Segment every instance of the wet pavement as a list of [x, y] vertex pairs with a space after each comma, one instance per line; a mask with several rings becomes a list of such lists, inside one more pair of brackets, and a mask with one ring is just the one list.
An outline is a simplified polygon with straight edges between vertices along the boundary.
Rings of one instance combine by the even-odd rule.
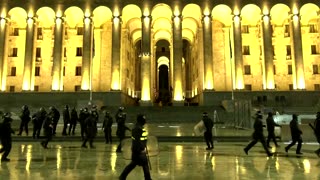
[[[280, 143], [281, 147], [277, 149], [273, 148], [272, 151], [277, 153], [272, 157], [267, 157], [259, 143], [249, 151], [249, 156], [242, 151], [248, 142], [215, 142], [215, 149], [209, 151], [205, 150], [205, 146], [204, 142], [183, 143], [176, 143], [160, 142], [157, 144], [155, 140], [153, 143], [154, 148], [150, 148], [151, 175], [153, 179], [174, 180], [195, 179], [199, 180], [214, 179], [245, 179], [243, 180], [262, 179], [320, 179], [320, 159], [312, 152], [319, 147], [317, 144], [303, 144], [302, 150], [303, 156], [295, 156], [295, 147], [291, 148], [288, 154], [284, 152], [285, 143]], [[82, 149], [80, 141], [66, 142], [49, 142], [49, 149], [43, 149], [36, 139], [35, 142], [13, 142], [13, 147], [9, 157], [11, 162], [1, 162], [0, 167], [0, 179], [29, 180], [54, 179], [73, 180], [77, 179], [92, 180], [108, 179], [109, 180], [118, 179], [118, 177], [126, 165], [131, 161], [127, 159], [128, 146], [124, 146], [124, 153], [116, 153], [117, 141], [112, 144], [106, 144], [102, 142], [95, 142], [96, 149]], [[141, 167], [136, 167], [128, 176], [127, 180], [138, 180], [143, 179], [143, 172]]]

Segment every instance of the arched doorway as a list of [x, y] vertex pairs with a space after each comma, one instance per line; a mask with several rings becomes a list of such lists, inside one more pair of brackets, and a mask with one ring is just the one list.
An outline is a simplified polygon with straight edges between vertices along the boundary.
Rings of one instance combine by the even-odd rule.
[[156, 86], [157, 94], [156, 103], [160, 103], [165, 106], [167, 105], [171, 105], [172, 94], [171, 90], [172, 90], [171, 80], [172, 82], [172, 75], [170, 63], [170, 43], [166, 40], [161, 39], [163, 40], [159, 40], [156, 44], [156, 68]]
[[158, 95], [157, 102], [160, 103], [160, 101], [162, 105], [170, 105], [171, 101], [171, 96], [169, 75], [169, 60], [167, 57], [163, 56], [157, 60], [158, 67], [157, 65], [158, 73], [157, 72], [158, 79]]

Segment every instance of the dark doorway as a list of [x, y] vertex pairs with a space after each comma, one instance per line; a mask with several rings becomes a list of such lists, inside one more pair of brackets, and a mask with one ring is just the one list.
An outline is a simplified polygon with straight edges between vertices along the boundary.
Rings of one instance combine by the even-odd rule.
[[168, 66], [164, 65], [161, 65], [159, 68], [159, 92], [158, 101], [162, 103], [162, 105], [169, 105], [169, 104], [171, 101], [171, 96], [169, 88], [169, 75]]

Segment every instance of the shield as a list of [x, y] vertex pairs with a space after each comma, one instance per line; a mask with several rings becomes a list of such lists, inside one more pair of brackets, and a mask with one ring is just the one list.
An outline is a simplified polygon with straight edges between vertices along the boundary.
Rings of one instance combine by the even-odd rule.
[[205, 133], [205, 128], [204, 124], [202, 120], [200, 120], [194, 127], [194, 132], [195, 136], [199, 136], [203, 135], [204, 131]]

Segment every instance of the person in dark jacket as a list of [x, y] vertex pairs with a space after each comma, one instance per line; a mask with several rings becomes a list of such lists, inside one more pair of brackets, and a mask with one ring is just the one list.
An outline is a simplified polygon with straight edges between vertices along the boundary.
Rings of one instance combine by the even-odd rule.
[[14, 132], [12, 128], [11, 127], [12, 120], [11, 115], [10, 113], [5, 113], [3, 117], [3, 121], [1, 125], [0, 134], [0, 138], [2, 146], [1, 150], [0, 148], [0, 153], [3, 153], [1, 159], [2, 162], [6, 162], [11, 160], [7, 158], [11, 150], [12, 146], [12, 139], [11, 134], [14, 134]]
[[52, 106], [48, 109], [50, 109], [49, 115], [53, 117], [53, 135], [57, 134], [56, 133], [56, 128], [60, 118], [60, 112], [53, 106]]
[[42, 126], [47, 114], [46, 110], [42, 107], [41, 107], [39, 111], [38, 111], [34, 114], [32, 115], [33, 125], [33, 139], [38, 138], [39, 138]]
[[97, 123], [94, 114], [93, 115], [90, 111], [90, 115], [85, 119], [84, 129], [85, 135], [83, 143], [81, 147], [86, 148], [87, 148], [86, 144], [88, 140], [89, 142], [90, 148], [96, 148], [93, 145], [93, 141], [96, 136], [97, 132]]
[[[316, 137], [317, 141], [319, 144], [320, 146], [320, 112], [317, 112], [316, 117], [316, 118], [312, 127], [314, 131], [314, 133]], [[318, 148], [315, 152], [318, 157], [320, 157], [320, 148]]]
[[302, 153], [301, 154], [302, 140], [302, 132], [299, 127], [298, 122], [298, 115], [294, 114], [292, 116], [292, 120], [290, 122], [290, 127], [292, 139], [292, 141], [289, 145], [285, 147], [285, 151], [288, 152], [288, 150], [298, 142], [297, 149], [296, 148], [296, 153], [297, 155], [301, 155]]
[[75, 107], [73, 107], [70, 114], [71, 118], [70, 119], [70, 124], [68, 134], [69, 136], [72, 131], [72, 135], [76, 134], [75, 133], [75, 129], [77, 124], [78, 119], [78, 115]]
[[107, 111], [105, 114], [105, 115], [102, 128], [104, 132], [105, 138], [105, 142], [106, 144], [109, 143], [111, 144], [112, 142], [112, 130], [111, 128], [113, 123], [113, 119], [110, 114], [111, 113]]
[[116, 134], [119, 139], [119, 144], [117, 148], [116, 152], [122, 152], [122, 140], [126, 139], [125, 138], [125, 131], [127, 130], [131, 131], [130, 130], [125, 124], [126, 118], [126, 113], [124, 112], [121, 112], [117, 113], [116, 119], [117, 123], [117, 129]]
[[42, 147], [46, 149], [48, 148], [47, 146], [49, 142], [50, 141], [52, 140], [53, 132], [54, 119], [53, 114], [49, 114], [45, 119], [43, 124], [43, 128], [44, 132], [45, 140], [41, 142], [41, 145], [44, 146]]
[[19, 133], [17, 135], [21, 136], [20, 135], [22, 134], [23, 130], [24, 129], [26, 133], [27, 137], [28, 135], [28, 123], [29, 123], [31, 119], [30, 117], [30, 113], [29, 109], [27, 105], [23, 105], [22, 107], [22, 111], [20, 117], [21, 120]]
[[127, 165], [121, 174], [119, 178], [121, 180], [125, 180], [129, 173], [138, 165], [138, 166], [142, 166], [144, 174], [145, 179], [147, 180], [151, 180], [151, 177], [149, 169], [149, 163], [147, 147], [147, 133], [144, 129], [143, 127], [146, 123], [146, 119], [145, 115], [141, 114], [137, 114], [137, 121], [134, 128], [132, 130], [132, 148], [131, 146], [132, 156], [131, 161], [129, 165]]
[[67, 129], [69, 122], [70, 124], [70, 119], [69, 106], [67, 105], [65, 105], [65, 107], [63, 111], [63, 121], [64, 125], [63, 128], [62, 135], [65, 136], [67, 135]]
[[280, 126], [280, 125], [276, 123], [275, 122], [273, 117], [273, 113], [269, 111], [268, 116], [266, 120], [267, 126], [268, 135], [267, 140], [267, 144], [268, 148], [271, 148], [270, 144], [270, 140], [274, 140], [273, 141], [276, 147], [279, 147], [278, 143], [277, 143], [274, 130], [275, 130], [275, 126], [281, 127]]
[[214, 124], [211, 118], [209, 117], [207, 112], [205, 112], [204, 111], [202, 120], [203, 122], [205, 127], [204, 138], [207, 145], [207, 146], [206, 150], [210, 150], [214, 148], [212, 134], [212, 129]]
[[79, 113], [79, 117], [78, 120], [80, 124], [80, 129], [81, 139], [84, 140], [85, 132], [85, 121], [86, 119], [89, 115], [88, 109], [86, 108], [82, 108], [84, 109], [80, 109]]
[[267, 156], [271, 156], [274, 154], [272, 153], [271, 153], [267, 147], [266, 140], [265, 142], [265, 137], [263, 133], [263, 128], [264, 126], [262, 120], [263, 117], [262, 114], [257, 114], [256, 117], [254, 124], [254, 131], [252, 135], [253, 140], [244, 148], [244, 152], [248, 155], [249, 150], [259, 141], [260, 141], [267, 154]]

